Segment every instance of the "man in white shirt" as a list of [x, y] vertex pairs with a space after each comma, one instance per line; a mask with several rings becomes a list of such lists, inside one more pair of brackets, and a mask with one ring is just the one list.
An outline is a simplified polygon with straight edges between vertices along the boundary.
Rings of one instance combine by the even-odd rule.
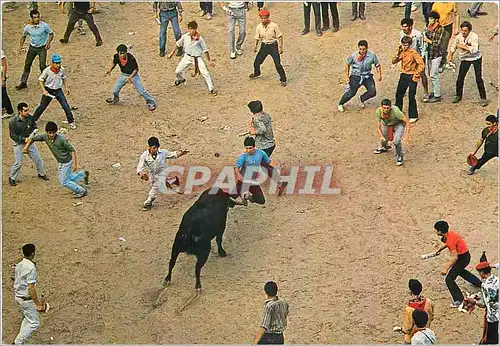
[[38, 311], [44, 311], [44, 305], [41, 300], [38, 299], [36, 288], [37, 274], [35, 264], [33, 261], [35, 254], [35, 244], [25, 244], [22, 248], [24, 258], [16, 265], [15, 272], [15, 279], [13, 288], [16, 302], [19, 304], [23, 316], [23, 320], [20, 329], [19, 333], [16, 337], [14, 344], [24, 344], [34, 331], [38, 328], [39, 324]]
[[204, 40], [200, 35], [198, 31], [198, 25], [196, 21], [190, 21], [188, 25], [189, 32], [181, 36], [181, 38], [176, 42], [176, 46], [168, 56], [170, 60], [177, 50], [177, 47], [183, 47], [184, 54], [175, 71], [176, 77], [174, 85], [178, 86], [185, 82], [184, 73], [191, 65], [194, 65], [195, 71], [193, 77], [197, 74], [201, 74], [204, 78], [211, 94], [216, 96], [217, 92], [215, 88], [210, 74], [202, 57], [204, 53], [211, 67], [215, 67], [215, 63], [210, 58], [209, 51]]
[[474, 66], [475, 78], [481, 100], [481, 106], [486, 107], [488, 104], [484, 82], [482, 78], [482, 54], [479, 48], [479, 42], [478, 35], [472, 31], [472, 24], [465, 20], [460, 26], [461, 32], [453, 38], [447, 58], [448, 65], [451, 61], [455, 52], [458, 48], [458, 54], [461, 61], [456, 84], [456, 94], [452, 103], [457, 103], [461, 101], [463, 94], [464, 81], [470, 67], [472, 65]]
[[[158, 137], [150, 137], [148, 140], [148, 150], [144, 151], [140, 157], [137, 169], [137, 173], [140, 178], [145, 181], [149, 180], [149, 176], [146, 171], [147, 169], [151, 177], [150, 179], [152, 186], [147, 199], [143, 205], [143, 210], [146, 211], [150, 210], [154, 201], [157, 197], [158, 191], [165, 191], [168, 173], [166, 160], [178, 158], [188, 153], [188, 150], [184, 150], [171, 152], [167, 150], [159, 150], [160, 145]], [[178, 186], [178, 179], [176, 179]]]
[[428, 313], [422, 310], [415, 309], [412, 314], [413, 319], [415, 323], [414, 333], [411, 339], [411, 345], [432, 345], [436, 344], [436, 336], [432, 330], [425, 327], [428, 321]]
[[[245, 2], [233, 1], [228, 2], [227, 6], [220, 2], [219, 1], [219, 6], [226, 12], [228, 16], [228, 20], [229, 50], [231, 59], [235, 59], [237, 55], [243, 55], [242, 46], [246, 36], [246, 17], [247, 7]], [[239, 30], [239, 34], [235, 44], [235, 30], [236, 22], [238, 22]]]

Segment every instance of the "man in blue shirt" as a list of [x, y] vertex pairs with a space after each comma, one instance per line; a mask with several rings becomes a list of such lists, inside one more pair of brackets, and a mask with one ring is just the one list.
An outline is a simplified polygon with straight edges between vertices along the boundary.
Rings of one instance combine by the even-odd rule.
[[[255, 139], [252, 137], [246, 137], [244, 141], [245, 152], [238, 157], [234, 170], [235, 174], [237, 191], [236, 199], [239, 195], [242, 199], [242, 204], [247, 206], [247, 201], [254, 203], [261, 204], [265, 204], [265, 198], [260, 185], [250, 185], [247, 191], [242, 191], [244, 177], [247, 179], [253, 177], [246, 177], [245, 175], [247, 166], [262, 166], [267, 170], [269, 175], [273, 176], [274, 169], [271, 164], [271, 160], [264, 150], [256, 149], [255, 144]], [[278, 196], [282, 195], [287, 183], [281, 180], [281, 176], [280, 178], [276, 171], [273, 178], [279, 180], [278, 189]]]
[[365, 107], [364, 102], [376, 95], [376, 89], [372, 72], [371, 74], [372, 65], [375, 65], [377, 71], [379, 83], [382, 79], [382, 75], [381, 66], [376, 55], [368, 50], [368, 44], [366, 40], [362, 40], [358, 42], [358, 52], [355, 52], [346, 59], [346, 65], [344, 78], [347, 84], [345, 92], [340, 101], [337, 108], [340, 112], [344, 112], [344, 104], [354, 97], [361, 85], [365, 86], [367, 90], [365, 93], [358, 97], [358, 101], [361, 107]]
[[31, 68], [31, 66], [36, 56], [38, 55], [40, 71], [41, 73], [47, 66], [46, 62], [47, 56], [47, 52], [50, 48], [51, 43], [54, 37], [53, 31], [46, 22], [41, 21], [41, 16], [39, 10], [31, 10], [30, 15], [31, 19], [29, 23], [24, 26], [23, 33], [20, 42], [20, 54], [23, 50], [23, 46], [27, 36], [30, 36], [30, 43], [25, 62], [23, 74], [22, 75], [20, 84], [15, 88], [18, 90], [27, 88], [27, 82]]

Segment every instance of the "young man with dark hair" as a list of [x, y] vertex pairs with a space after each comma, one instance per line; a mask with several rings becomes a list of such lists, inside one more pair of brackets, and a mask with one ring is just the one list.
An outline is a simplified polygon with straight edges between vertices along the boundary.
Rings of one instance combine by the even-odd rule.
[[491, 272], [491, 267], [485, 256], [484, 252], [480, 262], [477, 264], [475, 268], [478, 272], [482, 280], [480, 296], [479, 300], [474, 303], [480, 307], [485, 309], [484, 323], [483, 328], [483, 335], [479, 344], [493, 344], [498, 345], [499, 341], [499, 331], [498, 327], [500, 310], [499, 299], [499, 278]]
[[37, 294], [36, 284], [37, 280], [37, 273], [35, 264], [33, 260], [35, 256], [36, 249], [34, 244], [25, 244], [22, 248], [24, 258], [15, 266], [15, 279], [13, 287], [16, 302], [20, 307], [23, 317], [19, 333], [16, 337], [14, 344], [24, 344], [31, 335], [39, 326], [39, 321], [38, 312], [45, 311], [44, 303], [39, 298]]
[[[410, 48], [413, 49], [425, 60], [426, 53], [426, 47], [424, 44], [424, 37], [422, 33], [413, 27], [414, 23], [413, 18], [403, 18], [401, 21], [401, 30], [399, 34], [399, 40], [401, 40], [404, 36], [408, 36], [412, 38], [412, 42]], [[425, 63], [424, 65], [424, 69], [420, 75], [423, 88], [424, 88], [424, 93], [423, 102], [428, 102], [429, 98], [428, 79], [425, 70]]]
[[476, 151], [484, 144], [484, 152], [480, 159], [476, 162], [478, 163], [474, 166], [469, 166], [468, 174], [470, 175], [474, 174], [476, 170], [480, 169], [483, 165], [493, 158], [498, 156], [498, 119], [494, 114], [489, 114], [484, 121], [486, 126], [483, 130], [481, 135], [482, 139], [477, 141]]
[[59, 102], [65, 113], [68, 124], [71, 129], [77, 129], [74, 117], [63, 90], [63, 85], [69, 96], [70, 92], [66, 79], [67, 75], [66, 75], [64, 67], [61, 66], [62, 58], [60, 54], [56, 53], [52, 55], [51, 61], [52, 61], [51, 65], [44, 69], [38, 79], [42, 92], [40, 104], [32, 115], [37, 122], [45, 110], [54, 98]]
[[[195, 71], [193, 76], [200, 73], [204, 78], [210, 93], [215, 96], [217, 95], [217, 90], [216, 90], [210, 73], [207, 68], [202, 56], [204, 54], [210, 66], [214, 68], [215, 62], [210, 57], [208, 47], [198, 31], [198, 25], [196, 21], [190, 21], [187, 26], [189, 31], [180, 38], [176, 43], [177, 47], [183, 47], [184, 54], [175, 71], [175, 86], [179, 86], [187, 81], [184, 77], [184, 72], [192, 65], [194, 65]], [[174, 48], [167, 58], [171, 59], [176, 50]]]
[[414, 331], [415, 322], [412, 316], [413, 312], [417, 310], [425, 311], [428, 316], [428, 322], [423, 326], [430, 327], [433, 319], [434, 313], [434, 307], [432, 301], [428, 298], [421, 295], [422, 289], [422, 285], [419, 281], [414, 279], [410, 279], [408, 285], [411, 297], [412, 297], [408, 302], [407, 306], [405, 306], [403, 314], [402, 331], [404, 335], [404, 340], [405, 344], [410, 344]]
[[[148, 140], [148, 149], [141, 154], [137, 168], [137, 173], [140, 178], [145, 181], [150, 180], [152, 186], [147, 199], [146, 200], [143, 205], [143, 210], [147, 211], [151, 209], [154, 201], [157, 197], [158, 191], [160, 192], [166, 188], [166, 184], [171, 182], [167, 178], [168, 177], [168, 173], [166, 160], [178, 158], [188, 153], [188, 150], [174, 151], [159, 149], [160, 145], [159, 139], [156, 137], [150, 137]], [[178, 185], [178, 179], [174, 178], [172, 182], [176, 185]], [[150, 178], [147, 172], [152, 176]]]
[[93, 14], [95, 6], [95, 1], [87, 2], [77, 2], [79, 1], [73, 3], [73, 10], [69, 17], [67, 27], [63, 37], [59, 41], [64, 44], [68, 42], [71, 34], [75, 27], [75, 25], [78, 21], [83, 19], [87, 24], [89, 28], [95, 36], [96, 42], [96, 46], [101, 46], [103, 42], [98, 28], [94, 21]]
[[277, 296], [278, 288], [277, 284], [271, 280], [265, 284], [264, 289], [267, 296], [267, 299], [264, 304], [264, 312], [262, 322], [253, 343], [256, 344], [284, 344], [284, 340], [283, 333], [287, 325], [287, 319], [289, 312], [289, 303]]
[[345, 111], [344, 106], [349, 100], [355, 96], [359, 88], [364, 85], [367, 91], [358, 97], [358, 102], [363, 109], [367, 100], [376, 96], [376, 87], [372, 72], [372, 66], [376, 67], [379, 83], [382, 79], [382, 73], [380, 64], [378, 58], [375, 54], [368, 50], [368, 43], [365, 39], [358, 42], [358, 50], [347, 57], [344, 75], [345, 82], [347, 83], [347, 89], [340, 100], [337, 109], [341, 112]]
[[412, 318], [415, 323], [414, 333], [411, 339], [411, 345], [432, 345], [436, 344], [436, 337], [433, 331], [426, 327], [428, 323], [429, 318], [427, 312], [419, 309], [415, 309], [412, 313]]
[[[182, 5], [180, 1], [168, 1], [166, 2], [153, 2], [153, 9], [155, 14], [155, 18], [159, 21], [160, 25], [159, 41], [160, 57], [164, 57], [166, 50], [166, 44], [167, 30], [168, 24], [170, 21], [174, 33], [175, 41], [179, 40], [181, 36], [181, 31], [179, 23], [181, 23], [183, 19], [182, 13], [183, 11]], [[177, 56], [182, 56], [182, 48], [177, 48]]]
[[156, 109], [157, 105], [154, 99], [142, 84], [142, 81], [139, 75], [139, 68], [135, 56], [128, 52], [127, 46], [123, 44], [117, 45], [117, 53], [113, 55], [113, 60], [106, 73], [106, 75], [110, 75], [111, 72], [117, 64], [119, 65], [121, 72], [112, 92], [112, 96], [105, 101], [110, 104], [115, 104], [119, 102], [119, 95], [122, 88], [128, 83], [132, 84], [136, 90], [145, 100], [150, 111], [154, 111]]
[[36, 56], [38, 55], [40, 71], [42, 73], [47, 66], [46, 62], [47, 58], [47, 52], [50, 48], [54, 35], [52, 30], [46, 22], [41, 21], [41, 16], [39, 10], [30, 10], [30, 22], [24, 26], [22, 36], [20, 42], [19, 52], [23, 52], [23, 46], [27, 36], [30, 36], [30, 45], [26, 56], [23, 73], [21, 77], [21, 83], [15, 88], [19, 90], [27, 87], [27, 82], [32, 64]]
[[272, 117], [268, 114], [263, 111], [263, 106], [260, 100], [256, 100], [248, 103], [248, 107], [253, 115], [250, 124], [249, 133], [251, 136], [255, 136], [256, 148], [262, 150], [270, 157], [275, 148], [275, 140], [272, 125]]
[[[17, 105], [18, 115], [12, 118], [9, 122], [9, 131], [10, 137], [14, 144], [14, 154], [15, 162], [11, 170], [9, 177], [9, 186], [17, 186], [17, 180], [23, 161], [23, 149], [28, 138], [36, 133], [37, 126], [34, 118], [29, 113], [29, 109], [27, 103], [22, 102]], [[37, 148], [35, 144], [34, 144], [29, 147], [28, 153], [29, 157], [33, 160], [36, 166], [39, 178], [43, 180], [49, 180], [44, 169], [44, 165]]]
[[252, 79], [259, 77], [261, 74], [261, 66], [268, 55], [271, 55], [276, 69], [280, 77], [280, 82], [284, 88], [287, 84], [286, 74], [282, 65], [280, 56], [283, 52], [283, 35], [278, 25], [270, 20], [270, 10], [264, 9], [259, 12], [259, 16], [262, 22], [257, 25], [256, 30], [254, 52], [257, 52], [258, 45], [261, 43], [260, 49], [259, 49], [254, 61], [254, 72], [248, 76]]
[[395, 154], [396, 158], [396, 164], [400, 167], [403, 163], [403, 142], [407, 143], [410, 128], [410, 124], [408, 119], [399, 108], [398, 106], [392, 106], [390, 99], [384, 99], [381, 103], [381, 107], [378, 108], [376, 112], [377, 118], [377, 134], [380, 138], [381, 144], [374, 152], [374, 154], [380, 154], [388, 151], [389, 147], [389, 140], [392, 140], [396, 150]]
[[441, 220], [434, 223], [434, 228], [443, 243], [436, 252], [436, 256], [447, 247], [452, 255], [440, 273], [446, 276], [445, 281], [453, 300], [451, 307], [456, 308], [460, 308], [464, 300], [464, 295], [458, 286], [455, 281], [458, 275], [460, 276], [472, 285], [477, 287], [481, 287], [481, 281], [474, 275], [465, 269], [470, 262], [470, 254], [466, 244], [460, 235], [457, 231], [449, 230], [448, 222]]
[[403, 110], [403, 100], [408, 88], [409, 90], [408, 95], [409, 101], [408, 114], [410, 119], [410, 123], [416, 122], [419, 118], [416, 99], [417, 85], [419, 79], [424, 70], [425, 66], [422, 58], [417, 51], [411, 48], [412, 42], [412, 38], [408, 36], [401, 37], [401, 44], [396, 55], [392, 60], [392, 64], [394, 65], [401, 61], [401, 72], [396, 92], [396, 105], [399, 109]]
[[77, 184], [78, 181], [84, 180], [85, 185], [88, 185], [89, 175], [89, 170], [83, 170], [77, 171], [78, 166], [76, 152], [74, 148], [63, 135], [57, 133], [58, 129], [57, 124], [51, 121], [46, 124], [45, 129], [46, 133], [38, 134], [28, 139], [23, 149], [23, 153], [28, 153], [29, 148], [32, 143], [38, 141], [45, 141], [58, 163], [59, 179], [61, 186], [71, 190], [74, 194], [74, 198], [81, 198], [87, 195], [87, 189]]
[[483, 78], [482, 80], [482, 53], [479, 47], [479, 42], [478, 35], [472, 31], [472, 24], [465, 20], [460, 26], [461, 32], [452, 41], [447, 58], [447, 62], [450, 63], [457, 48], [460, 61], [460, 65], [456, 83], [456, 94], [452, 103], [456, 103], [460, 102], [463, 96], [463, 91], [465, 78], [472, 64], [474, 68], [475, 78], [480, 97], [480, 103], [482, 107], [486, 107], [489, 103], [487, 99]]
[[[304, 24], [304, 28], [301, 34], [305, 35], [310, 32], [310, 18], [311, 8], [313, 9], [315, 22], [315, 30], [318, 36], [322, 36], [321, 19], [321, 11], [319, 2], [304, 2], [303, 4]], [[327, 19], [328, 17], [328, 11], [327, 13]]]
[[427, 43], [427, 66], [428, 68], [432, 91], [427, 102], [433, 103], [441, 101], [441, 89], [439, 73], [439, 67], [441, 66], [441, 62], [443, 58], [443, 52], [445, 48], [443, 44], [446, 35], [448, 34], [439, 23], [439, 15], [436, 11], [429, 14], [429, 23], [423, 37], [425, 43]]

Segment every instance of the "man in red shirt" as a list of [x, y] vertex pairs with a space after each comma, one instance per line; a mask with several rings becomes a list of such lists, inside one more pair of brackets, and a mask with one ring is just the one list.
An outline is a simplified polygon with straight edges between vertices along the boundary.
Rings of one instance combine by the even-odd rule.
[[459, 276], [471, 284], [479, 288], [481, 287], [481, 280], [464, 268], [470, 263], [470, 254], [464, 241], [456, 231], [449, 231], [449, 226], [447, 222], [441, 219], [434, 224], [434, 228], [444, 244], [437, 250], [436, 255], [446, 248], [450, 250], [451, 256], [450, 258], [441, 272], [442, 275], [446, 275], [445, 281], [454, 301], [451, 306], [451, 307], [459, 308], [464, 300], [463, 294], [455, 281], [458, 275]]

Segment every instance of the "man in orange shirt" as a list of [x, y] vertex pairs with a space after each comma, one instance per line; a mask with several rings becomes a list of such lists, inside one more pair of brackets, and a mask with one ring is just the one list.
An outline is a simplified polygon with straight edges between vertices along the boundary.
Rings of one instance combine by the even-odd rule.
[[[443, 38], [443, 56], [446, 56], [448, 51], [450, 38], [458, 34], [459, 28], [460, 19], [457, 8], [455, 2], [434, 2], [431, 11], [437, 12], [440, 16], [439, 23], [447, 33]], [[442, 59], [439, 70], [439, 73], [443, 72], [443, 68], [446, 63], [446, 59]]]
[[456, 231], [449, 231], [449, 226], [447, 222], [441, 219], [434, 224], [434, 228], [444, 244], [436, 251], [436, 256], [447, 247], [452, 255], [441, 272], [442, 275], [446, 275], [445, 281], [454, 301], [451, 306], [456, 308], [460, 307], [464, 300], [463, 294], [455, 281], [458, 275], [459, 276], [474, 286], [480, 288], [481, 286], [481, 280], [464, 268], [470, 263], [470, 254], [464, 241]]

